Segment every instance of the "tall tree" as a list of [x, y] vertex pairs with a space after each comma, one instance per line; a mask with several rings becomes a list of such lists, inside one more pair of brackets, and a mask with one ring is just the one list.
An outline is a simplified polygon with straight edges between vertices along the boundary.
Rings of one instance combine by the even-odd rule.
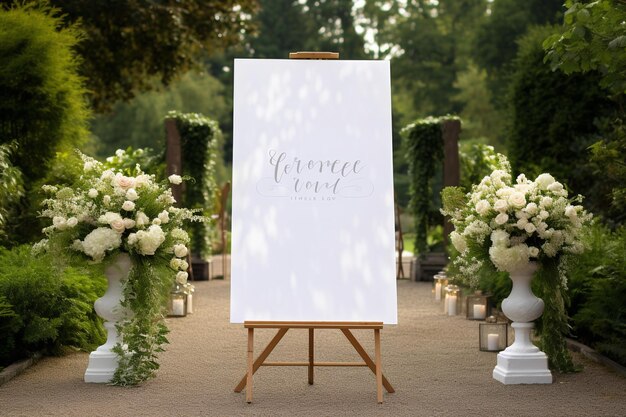
[[[82, 73], [86, 78], [93, 105], [97, 111], [105, 110], [118, 100], [129, 100], [139, 91], [151, 89], [153, 77], [159, 77], [163, 84], [169, 84], [175, 76], [184, 72], [195, 65], [200, 51], [211, 51], [240, 42], [243, 35], [251, 29], [250, 19], [256, 8], [256, 0], [120, 0], [98, 1], [68, 0], [48, 0], [50, 4], [61, 9], [67, 24], [79, 22], [86, 35], [77, 46], [77, 51], [83, 57]], [[11, 4], [16, 0], [0, 0], [3, 4]]]

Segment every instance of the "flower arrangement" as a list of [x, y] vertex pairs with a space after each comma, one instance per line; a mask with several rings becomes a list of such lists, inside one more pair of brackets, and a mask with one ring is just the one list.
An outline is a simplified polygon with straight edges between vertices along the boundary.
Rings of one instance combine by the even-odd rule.
[[[477, 272], [480, 268], [492, 266], [499, 271], [511, 272], [519, 269], [531, 261], [543, 262], [549, 259], [560, 259], [561, 255], [569, 253], [576, 254], [584, 250], [580, 237], [581, 228], [592, 218], [580, 204], [582, 197], [578, 196], [568, 200], [568, 191], [547, 172], [540, 175], [532, 182], [523, 174], [519, 175], [514, 184], [507, 165], [502, 169], [495, 170], [478, 184], [473, 186], [471, 192], [464, 196], [459, 189], [449, 188], [443, 193], [444, 205], [443, 213], [450, 216], [455, 229], [450, 235], [451, 242], [459, 254], [455, 259], [455, 265], [471, 286], [476, 287]], [[566, 278], [562, 276], [562, 285], [566, 287]]]
[[[145, 174], [137, 164], [132, 176], [125, 175], [113, 168], [106, 169], [100, 162], [81, 154], [84, 169], [76, 183], [67, 187], [45, 185], [42, 189], [51, 196], [44, 200], [41, 216], [51, 218], [52, 224], [42, 230], [47, 238], [35, 245], [35, 250], [46, 250], [71, 259], [94, 264], [110, 261], [117, 253], [128, 253], [133, 265], [124, 286], [121, 306], [133, 312], [117, 326], [124, 343], [113, 348], [119, 358], [119, 364], [113, 382], [120, 385], [133, 385], [152, 377], [158, 366], [156, 355], [167, 341], [165, 337], [167, 330], [163, 320], [166, 302], [173, 285], [187, 285], [187, 260], [189, 236], [182, 228], [184, 221], [205, 221], [203, 217], [194, 215], [194, 211], [176, 207], [167, 181], [157, 182], [154, 176]], [[169, 177], [169, 183], [180, 184], [183, 179], [176, 174]]]
[[580, 195], [570, 198], [564, 186], [548, 173], [542, 173], [533, 182], [521, 174], [513, 183], [508, 161], [502, 156], [500, 167], [484, 178], [466, 194], [460, 188], [448, 187], [442, 191], [443, 208], [442, 213], [450, 217], [455, 229], [450, 235], [450, 240], [457, 253], [452, 252], [452, 267], [460, 281], [476, 289], [482, 277], [494, 281], [498, 272], [513, 272], [525, 267], [530, 262], [537, 262], [538, 268], [535, 273], [545, 305], [541, 329], [542, 346], [549, 359], [550, 366], [562, 372], [576, 371], [566, 346], [565, 337], [570, 330], [565, 307], [567, 280], [565, 273], [568, 260], [585, 249], [581, 239], [583, 229], [593, 216], [580, 205], [583, 199]]

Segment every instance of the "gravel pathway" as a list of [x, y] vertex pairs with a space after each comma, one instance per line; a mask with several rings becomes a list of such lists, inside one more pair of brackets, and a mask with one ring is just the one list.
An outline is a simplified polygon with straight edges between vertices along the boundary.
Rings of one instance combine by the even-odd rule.
[[[242, 326], [229, 324], [229, 281], [196, 282], [195, 313], [184, 318], [168, 320], [170, 345], [161, 358], [161, 367], [156, 378], [135, 389], [84, 383], [82, 379], [88, 358], [87, 353], [73, 353], [61, 358], [45, 358], [22, 374], [0, 387], [0, 416], [349, 416], [626, 416], [626, 379], [576, 353], [575, 361], [585, 367], [581, 373], [555, 376], [554, 384], [506, 386], [492, 379], [491, 373], [496, 361], [496, 354], [479, 351], [477, 347], [478, 324], [460, 317], [447, 317], [442, 314], [441, 305], [432, 299], [429, 283], [398, 281], [399, 325], [386, 327], [382, 333], [383, 370], [396, 390], [395, 394], [385, 394], [385, 404], [377, 405], [374, 375], [366, 368], [316, 368], [316, 385], [308, 386], [306, 367], [262, 367], [255, 376], [254, 404], [245, 404], [245, 393], [235, 394], [233, 388], [246, 371], [246, 333]], [[316, 332], [316, 359], [323, 361], [356, 361], [359, 357], [337, 329]], [[307, 330], [291, 330], [285, 337], [269, 360], [307, 360]], [[368, 351], [373, 353], [373, 331], [356, 331], [356, 335]], [[257, 353], [274, 334], [273, 330], [258, 330], [255, 334]]]

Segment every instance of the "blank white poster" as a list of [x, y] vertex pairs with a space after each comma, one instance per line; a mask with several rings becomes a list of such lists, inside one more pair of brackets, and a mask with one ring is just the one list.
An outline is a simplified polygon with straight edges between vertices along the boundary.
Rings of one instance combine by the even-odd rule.
[[387, 324], [397, 324], [394, 212], [392, 160], [390, 71], [389, 61], [279, 60], [236, 59], [234, 70], [234, 97], [231, 322], [241, 323], [247, 320], [286, 321], [381, 321]]

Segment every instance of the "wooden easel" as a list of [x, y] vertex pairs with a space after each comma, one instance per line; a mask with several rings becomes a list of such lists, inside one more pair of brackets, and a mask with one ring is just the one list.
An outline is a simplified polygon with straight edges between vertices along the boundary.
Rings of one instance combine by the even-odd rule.
[[[376, 375], [377, 387], [377, 400], [378, 404], [383, 404], [383, 386], [390, 393], [396, 392], [382, 372], [382, 362], [380, 332], [383, 327], [383, 322], [289, 322], [267, 321], [245, 321], [244, 328], [248, 329], [247, 372], [233, 391], [239, 393], [246, 387], [246, 401], [251, 404], [253, 396], [253, 374], [262, 366], [308, 366], [308, 382], [311, 386], [314, 382], [314, 367], [342, 366], [355, 367], [368, 367]], [[314, 362], [314, 329], [337, 329], [341, 331], [352, 345], [363, 360], [363, 362]], [[308, 362], [264, 362], [282, 339], [289, 329], [308, 329], [309, 339], [309, 349]], [[257, 358], [254, 359], [254, 329], [278, 329], [277, 333]], [[352, 333], [353, 329], [374, 329], [375, 352], [374, 361]]]
[[[381, 347], [380, 332], [383, 327], [383, 322], [315, 322], [249, 321], [244, 321], [244, 328], [248, 329], [247, 368], [246, 373], [234, 390], [237, 394], [246, 388], [246, 401], [251, 404], [253, 396], [253, 374], [262, 366], [308, 366], [308, 382], [311, 386], [314, 382], [314, 367], [325, 367], [329, 366], [368, 367], [376, 375], [377, 387], [377, 400], [379, 404], [383, 404], [383, 386], [390, 393], [395, 393], [394, 389], [382, 372]], [[314, 335], [315, 329], [338, 329], [342, 332], [363, 360], [363, 362], [314, 362]], [[289, 329], [308, 329], [309, 341], [309, 349], [308, 362], [264, 362], [282, 339]], [[278, 329], [277, 333], [257, 358], [254, 359], [254, 329]], [[353, 334], [351, 329], [374, 329], [375, 352], [374, 361]], [[339, 59], [339, 53], [331, 52], [293, 52], [289, 54], [289, 59]]]

